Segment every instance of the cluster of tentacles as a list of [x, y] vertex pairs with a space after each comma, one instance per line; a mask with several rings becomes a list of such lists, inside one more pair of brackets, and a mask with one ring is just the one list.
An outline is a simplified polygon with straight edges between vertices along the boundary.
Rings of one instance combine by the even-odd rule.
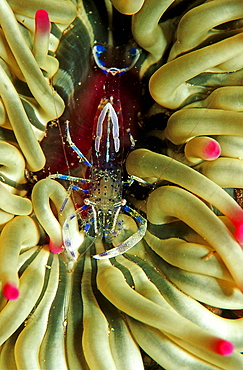
[[[243, 306], [242, 195], [243, 181], [242, 148], [243, 88], [241, 84], [243, 76], [243, 7], [238, 0], [186, 1], [134, 0], [92, 1], [50, 0], [21, 2], [17, 0], [0, 0], [0, 7], [0, 203], [0, 272], [1, 286], [0, 309], [0, 369], [51, 369], [134, 370], [145, 369], [141, 349], [164, 369], [243, 369]], [[90, 51], [94, 42], [109, 42], [110, 19], [114, 15], [122, 21], [124, 43], [131, 35], [143, 51], [138, 69], [147, 101], [140, 116], [143, 121], [143, 130], [138, 142], [140, 148], [131, 152], [126, 161], [127, 172], [150, 183], [149, 195], [140, 197], [132, 187], [128, 200], [148, 219], [148, 229], [144, 239], [126, 254], [108, 260], [95, 260], [91, 256], [104, 250], [102, 241], [83, 237], [76, 219], [70, 226], [81, 257], [74, 263], [53, 248], [62, 244], [61, 225], [74, 210], [74, 203], [69, 199], [62, 214], [57, 213], [66, 197], [66, 188], [55, 180], [40, 177], [39, 172], [48, 162], [41, 177], [47, 177], [49, 170], [63, 171], [55, 142], [64, 139], [58, 130], [55, 138], [42, 148], [40, 144], [44, 138], [48, 122], [56, 120], [64, 113], [64, 119], [70, 119], [70, 112], [77, 102], [75, 92], [84, 85], [82, 100], [88, 102], [86, 81], [90, 78]], [[124, 216], [121, 233], [114, 239], [116, 244], [136, 232], [138, 225], [128, 216]], [[143, 184], [138, 191], [149, 193]], [[49, 159], [50, 151], [54, 156], [54, 162]]]

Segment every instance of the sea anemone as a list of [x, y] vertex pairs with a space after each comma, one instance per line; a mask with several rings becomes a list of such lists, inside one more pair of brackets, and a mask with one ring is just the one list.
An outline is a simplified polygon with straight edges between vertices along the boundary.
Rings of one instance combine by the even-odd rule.
[[[242, 111], [242, 78], [243, 8], [237, 0], [188, 1], [184, 0], [89, 1], [59, 0], [22, 2], [18, 0], [1, 0], [0, 5], [0, 116], [1, 154], [0, 183], [1, 195], [0, 274], [1, 285], [0, 308], [0, 369], [46, 369], [137, 370], [145, 368], [148, 356], [165, 369], [243, 369], [243, 317], [243, 266], [242, 153], [241, 125]], [[53, 179], [53, 175], [63, 173], [81, 178], [88, 176], [85, 163], [80, 163], [66, 139], [65, 122], [69, 120], [72, 139], [85, 156], [90, 156], [90, 143], [93, 139], [93, 122], [103, 89], [105, 75], [95, 66], [91, 51], [94, 44], [104, 44], [115, 62], [124, 66], [124, 50], [129, 45], [140, 50], [141, 56], [134, 70], [122, 76], [116, 88], [120, 95], [123, 118], [127, 124], [128, 134], [124, 146], [126, 172], [123, 180], [124, 196], [135, 213], [120, 214], [112, 242], [115, 247], [139, 230], [138, 218], [132, 217], [137, 211], [148, 221], [146, 235], [126, 253], [110, 259], [93, 259], [94, 255], [102, 253], [108, 246], [104, 239], [92, 237], [83, 232], [77, 217], [70, 217], [83, 199], [82, 193], [73, 194], [67, 183]], [[74, 260], [63, 246], [63, 225], [69, 216], [71, 241], [77, 256]], [[134, 136], [136, 143], [135, 150], [129, 149]]]

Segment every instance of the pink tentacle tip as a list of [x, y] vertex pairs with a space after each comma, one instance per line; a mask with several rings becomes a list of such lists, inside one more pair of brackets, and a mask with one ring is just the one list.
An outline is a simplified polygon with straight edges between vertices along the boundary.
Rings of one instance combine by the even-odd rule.
[[231, 355], [234, 350], [234, 345], [230, 342], [225, 340], [219, 339], [215, 344], [214, 349], [213, 347], [214, 352], [219, 354], [223, 356], [227, 356]]
[[243, 245], [243, 223], [239, 223], [238, 226], [237, 224], [234, 232], [234, 235], [237, 241], [240, 245]]
[[211, 141], [209, 141], [205, 146], [203, 151], [205, 156], [205, 159], [209, 160], [213, 160], [218, 158], [220, 156], [221, 152], [221, 148], [217, 141], [213, 140]]
[[56, 253], [57, 254], [63, 252], [63, 245], [61, 244], [62, 245], [58, 245], [54, 244], [51, 240], [49, 243], [49, 248], [52, 253]]
[[18, 298], [19, 296], [19, 290], [16, 286], [15, 284], [11, 283], [6, 283], [3, 287], [3, 294], [6, 299], [10, 300], [14, 300]]
[[49, 16], [47, 11], [43, 9], [40, 9], [36, 12], [35, 17], [36, 31], [39, 33], [45, 34], [50, 32], [50, 25]]

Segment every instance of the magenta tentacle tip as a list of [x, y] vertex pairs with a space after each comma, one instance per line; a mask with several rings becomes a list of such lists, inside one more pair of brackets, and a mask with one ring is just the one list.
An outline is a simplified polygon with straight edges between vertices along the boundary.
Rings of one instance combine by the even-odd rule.
[[49, 33], [50, 31], [50, 25], [49, 16], [47, 11], [43, 9], [40, 9], [36, 12], [35, 17], [35, 21], [38, 34], [39, 33]]
[[231, 355], [234, 350], [234, 346], [231, 342], [224, 340], [221, 339], [217, 341], [214, 348], [214, 352], [219, 354], [223, 356], [227, 356]]
[[208, 142], [204, 149], [204, 154], [207, 160], [214, 160], [218, 158], [220, 156], [221, 152], [221, 148], [218, 142], [213, 140], [212, 140]]
[[3, 287], [3, 294], [6, 299], [10, 300], [14, 300], [18, 298], [19, 296], [19, 290], [16, 286], [15, 284], [11, 283], [6, 283]]
[[235, 237], [237, 241], [240, 245], [243, 245], [243, 222], [242, 222], [238, 224], [235, 229], [234, 234]]
[[54, 244], [51, 240], [49, 243], [49, 248], [51, 252], [57, 254], [63, 252], [63, 245], [58, 245]]

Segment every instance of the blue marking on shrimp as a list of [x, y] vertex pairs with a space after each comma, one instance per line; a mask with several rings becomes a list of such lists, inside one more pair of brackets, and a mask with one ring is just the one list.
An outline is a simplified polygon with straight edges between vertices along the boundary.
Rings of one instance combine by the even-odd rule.
[[92, 50], [94, 59], [97, 65], [104, 73], [114, 75], [121, 75], [130, 70], [135, 65], [138, 60], [140, 56], [140, 51], [136, 48], [132, 48], [127, 51], [130, 55], [131, 59], [131, 63], [123, 68], [109, 67], [107, 67], [105, 63], [101, 58], [103, 53], [107, 50], [104, 46], [100, 45], [95, 45]]

